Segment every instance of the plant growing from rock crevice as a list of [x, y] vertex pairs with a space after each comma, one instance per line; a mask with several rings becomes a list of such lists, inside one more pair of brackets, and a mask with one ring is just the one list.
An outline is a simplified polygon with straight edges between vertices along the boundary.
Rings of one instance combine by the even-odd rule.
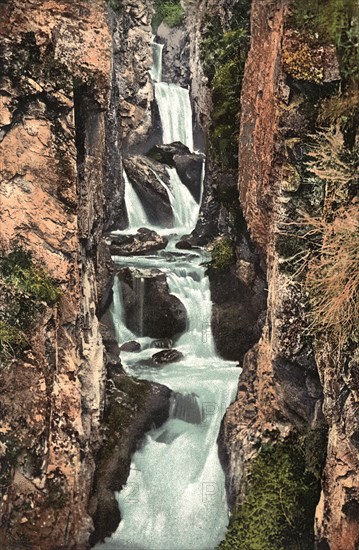
[[20, 246], [16, 245], [12, 251], [7, 253], [3, 252], [0, 258], [0, 286], [2, 290], [2, 298], [0, 302], [0, 358], [4, 361], [8, 361], [26, 348], [28, 344], [28, 340], [25, 334], [32, 328], [38, 315], [45, 307], [54, 305], [60, 297], [61, 292], [59, 287], [42, 266], [34, 262], [31, 252]]
[[225, 539], [219, 546], [219, 550], [230, 550], [237, 548], [244, 550], [286, 550], [290, 548], [294, 548], [306, 550], [313, 547], [314, 536], [313, 531], [315, 507], [319, 496], [319, 489], [317, 480], [306, 468], [305, 458], [302, 450], [298, 443], [290, 441], [286, 441], [262, 446], [258, 456], [253, 460], [249, 475], [245, 500], [236, 510], [229, 526]]
[[180, 0], [155, 0], [155, 13], [152, 20], [152, 27], [155, 32], [162, 21], [163, 22], [166, 23], [170, 28], [179, 26], [183, 23], [185, 14], [184, 10], [182, 7]]
[[228, 237], [219, 237], [214, 243], [211, 262], [209, 264], [209, 268], [215, 270], [215, 271], [226, 270], [235, 262], [235, 253], [233, 245], [231, 241]]

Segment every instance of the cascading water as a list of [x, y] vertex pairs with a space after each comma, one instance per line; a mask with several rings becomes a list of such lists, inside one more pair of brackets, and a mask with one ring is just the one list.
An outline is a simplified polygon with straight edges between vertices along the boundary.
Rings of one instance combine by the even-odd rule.
[[145, 210], [138, 196], [125, 171], [123, 171], [124, 180], [125, 186], [125, 201], [128, 218], [128, 228], [125, 232], [127, 233], [132, 232], [136, 232], [139, 228], [144, 227], [149, 227], [149, 221]]
[[[172, 399], [169, 419], [163, 426], [148, 433], [141, 447], [133, 456], [130, 475], [125, 488], [117, 496], [122, 518], [119, 528], [109, 541], [101, 547], [106, 549], [151, 550], [208, 550], [216, 547], [223, 537], [228, 520], [224, 475], [218, 456], [217, 439], [221, 421], [226, 409], [235, 397], [239, 371], [234, 363], [223, 361], [216, 355], [211, 328], [211, 304], [209, 284], [203, 264], [208, 259], [201, 251], [174, 255], [170, 252], [165, 251], [152, 256], [137, 258], [114, 258], [118, 266], [127, 266], [139, 269], [157, 268], [166, 274], [170, 292], [178, 297], [186, 307], [189, 321], [187, 330], [176, 343], [176, 348], [184, 354], [184, 360], [160, 368], [141, 365], [159, 350], [151, 346], [150, 338], [138, 338], [132, 334], [130, 339], [135, 339], [141, 343], [142, 351], [136, 354], [122, 353], [121, 357], [128, 373], [135, 377], [154, 381], [168, 386], [175, 392]], [[114, 317], [115, 324], [123, 324], [122, 311], [117, 311]]]
[[155, 83], [155, 95], [160, 114], [162, 129], [162, 140], [164, 144], [172, 143], [177, 141], [181, 142], [193, 152], [192, 109], [188, 90], [177, 85], [164, 83]]
[[[171, 241], [166, 250], [146, 256], [128, 258], [114, 257], [116, 265], [139, 269], [157, 268], [166, 275], [170, 293], [178, 297], [186, 307], [188, 320], [187, 330], [176, 340], [175, 347], [184, 355], [181, 361], [155, 367], [148, 366], [148, 361], [157, 350], [149, 338], [133, 334], [125, 327], [119, 286], [116, 279], [114, 290], [113, 318], [120, 344], [135, 339], [141, 343], [140, 353], [121, 352], [121, 358], [127, 372], [132, 376], [164, 384], [173, 390], [169, 418], [160, 428], [154, 429], [147, 434], [141, 446], [133, 455], [130, 474], [126, 486], [117, 496], [122, 519], [116, 532], [104, 543], [95, 547], [108, 550], [211, 550], [223, 539], [228, 520], [228, 510], [225, 491], [225, 479], [218, 455], [217, 439], [222, 418], [227, 407], [234, 400], [240, 371], [232, 362], [225, 361], [217, 356], [211, 328], [212, 307], [209, 282], [204, 265], [209, 258], [204, 251], [179, 252]], [[179, 179], [175, 170], [169, 168], [170, 182], [169, 189], [176, 222], [176, 234], [180, 235], [193, 228], [198, 217], [199, 209], [192, 196]], [[161, 116], [164, 136], [174, 134], [175, 122], [171, 116]], [[143, 285], [137, 276], [138, 319], [143, 318]], [[173, 110], [179, 111], [180, 93], [173, 94]], [[156, 98], [160, 95], [156, 84]]]
[[175, 168], [167, 168], [170, 178], [170, 192], [169, 194], [170, 200], [174, 214], [174, 220], [175, 224], [174, 229], [177, 230], [177, 234], [191, 233], [195, 227], [197, 222], [200, 208], [200, 204], [196, 202], [189, 190], [181, 181]]
[[162, 63], [163, 45], [158, 43], [154, 42], [154, 38], [153, 36], [152, 46], [153, 60], [153, 64], [150, 73], [152, 78], [154, 82], [160, 83], [162, 79]]

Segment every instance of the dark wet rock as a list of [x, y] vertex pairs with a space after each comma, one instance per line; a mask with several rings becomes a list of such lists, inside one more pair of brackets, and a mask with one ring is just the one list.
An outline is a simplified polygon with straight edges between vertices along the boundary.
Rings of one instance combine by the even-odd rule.
[[175, 142], [170, 144], [157, 145], [150, 150], [148, 156], [160, 163], [176, 168], [178, 174], [182, 182], [190, 191], [198, 203], [200, 201], [201, 193], [200, 183], [201, 181], [203, 167], [203, 163], [205, 158], [203, 154], [192, 154], [188, 148], [180, 142]]
[[187, 314], [184, 306], [178, 298], [170, 294], [165, 274], [157, 269], [145, 269], [123, 268], [118, 272], [118, 276], [121, 282], [123, 294], [126, 324], [128, 328], [136, 334], [153, 338], [171, 338], [185, 331], [187, 324]]
[[135, 235], [120, 235], [112, 236], [111, 239], [110, 250], [112, 255], [127, 256], [143, 255], [166, 248], [168, 241], [167, 239], [159, 235], [155, 231], [145, 228], [140, 228]]
[[201, 182], [204, 158], [204, 155], [190, 154], [185, 155], [174, 155], [174, 163], [179, 176], [182, 182], [189, 190], [197, 202], [199, 202], [201, 198]]
[[258, 341], [265, 318], [266, 302], [265, 283], [256, 259], [243, 241], [237, 248], [237, 254], [239, 258], [236, 263], [229, 270], [210, 270], [209, 274], [213, 304], [212, 317], [212, 331], [218, 353], [225, 359], [242, 361], [246, 352]]
[[162, 80], [169, 83], [174, 82], [183, 87], [187, 87], [190, 83], [189, 58], [189, 38], [188, 33], [183, 26], [177, 27], [170, 27], [163, 21], [157, 29], [157, 41], [164, 44], [163, 57], [163, 67]]
[[170, 144], [163, 144], [154, 146], [148, 153], [149, 157], [158, 162], [175, 168], [174, 156], [189, 155], [191, 154], [190, 149], [185, 145], [180, 142], [174, 142]]
[[300, 428], [312, 423], [315, 417], [318, 400], [321, 401], [323, 396], [318, 373], [307, 373], [307, 370], [294, 362], [287, 361], [282, 358], [278, 358], [274, 364], [274, 373], [276, 382], [280, 385], [281, 389], [283, 404], [282, 411]]
[[113, 533], [116, 529], [121, 518], [115, 494], [123, 488], [130, 472], [131, 457], [144, 434], [154, 425], [159, 428], [168, 418], [169, 412], [171, 390], [163, 385], [146, 381], [136, 381], [125, 374], [120, 364], [110, 360], [107, 364], [108, 371], [107, 388], [107, 404], [105, 414], [105, 420], [106, 432], [104, 445], [98, 457], [93, 489], [93, 494], [90, 500], [89, 507], [94, 522], [95, 530], [90, 539], [91, 547]]
[[168, 338], [163, 338], [165, 339], [158, 339], [153, 341], [152, 343], [152, 347], [165, 349], [166, 348], [172, 348], [173, 344], [173, 340], [172, 340]]
[[165, 349], [153, 355], [152, 358], [153, 363], [157, 365], [166, 364], [170, 363], [177, 362], [183, 359], [183, 354], [179, 351], [175, 349]]
[[184, 240], [180, 240], [180, 241], [176, 243], [176, 247], [177, 249], [190, 250], [192, 247], [192, 243], [191, 245], [190, 241], [185, 238]]
[[135, 341], [130, 341], [121, 345], [119, 349], [121, 350], [119, 351], [132, 352], [137, 352], [141, 351], [141, 346], [139, 342]]
[[[204, 186], [204, 192], [198, 220], [196, 227], [191, 236], [190, 241], [193, 246], [202, 246], [207, 244], [222, 232], [226, 232], [228, 226], [228, 222], [221, 213], [223, 209], [218, 199], [218, 185], [222, 182], [224, 177], [222, 172], [220, 172], [216, 166], [214, 166], [210, 158], [207, 164]], [[230, 176], [226, 174], [227, 179]]]
[[146, 210], [146, 213], [151, 224], [158, 224], [167, 227], [172, 227], [174, 222], [173, 213], [168, 193], [165, 188], [158, 179], [159, 177], [167, 186], [169, 183], [169, 175], [164, 165], [160, 164], [149, 158], [142, 156], [135, 156], [127, 158], [123, 162], [128, 176]]

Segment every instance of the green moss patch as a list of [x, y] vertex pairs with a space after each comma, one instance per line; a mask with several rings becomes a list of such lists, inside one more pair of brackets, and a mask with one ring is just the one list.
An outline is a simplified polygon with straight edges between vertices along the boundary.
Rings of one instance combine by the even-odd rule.
[[6, 359], [14, 355], [18, 351], [23, 349], [26, 347], [27, 343], [26, 337], [22, 331], [15, 327], [5, 322], [0, 320], [0, 358]]
[[220, 25], [217, 17], [209, 18], [204, 25], [204, 39], [201, 45], [201, 50], [204, 69], [209, 81], [212, 92], [213, 107], [212, 114], [212, 125], [210, 131], [210, 143], [211, 151], [215, 159], [223, 169], [238, 169], [238, 141], [240, 110], [240, 97], [245, 63], [249, 46], [249, 2], [243, 0], [234, 7], [229, 29], [223, 30]]
[[236, 548], [243, 550], [282, 550], [297, 549], [308, 550], [314, 547], [314, 535], [313, 530], [315, 509], [319, 496], [319, 489], [318, 482], [313, 474], [307, 470], [304, 455], [299, 445], [291, 442], [285, 442], [262, 447], [261, 451], [252, 464], [245, 500], [243, 504], [237, 508], [229, 527], [225, 539], [219, 546], [219, 550], [232, 550]]
[[30, 252], [18, 245], [9, 253], [3, 253], [0, 257], [0, 284], [2, 296], [0, 302], [0, 358], [5, 361], [10, 359], [25, 349], [27, 345], [27, 339], [25, 334], [34, 324], [38, 315], [47, 305], [51, 306], [57, 302], [61, 294], [60, 289], [43, 267], [35, 263]]
[[222, 237], [215, 242], [214, 247], [212, 251], [212, 259], [209, 264], [209, 268], [217, 271], [222, 270], [228, 270], [235, 260], [235, 254], [233, 246], [231, 240], [227, 237]]
[[164, 22], [171, 28], [179, 26], [183, 23], [184, 19], [185, 13], [182, 7], [180, 0], [155, 0], [155, 13], [152, 20], [152, 27], [155, 33], [161, 23]]
[[358, 35], [359, 33], [357, 21], [358, 17], [358, 6], [356, 0], [319, 0], [314, 2], [311, 0], [304, 0], [300, 2], [293, 3], [292, 14], [289, 22], [291, 26], [299, 30], [304, 34], [309, 34], [317, 39], [318, 43], [332, 43], [336, 45], [341, 59], [341, 69], [343, 78], [349, 80], [358, 78]]

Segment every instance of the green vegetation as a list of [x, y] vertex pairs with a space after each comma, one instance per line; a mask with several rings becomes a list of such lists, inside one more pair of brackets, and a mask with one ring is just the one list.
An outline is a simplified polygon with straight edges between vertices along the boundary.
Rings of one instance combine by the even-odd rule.
[[24, 349], [26, 347], [27, 341], [24, 333], [17, 328], [1, 320], [0, 321], [0, 359], [6, 359], [10, 357], [15, 355], [17, 351]]
[[313, 252], [307, 261], [306, 288], [309, 295], [311, 327], [315, 334], [323, 332], [331, 336], [340, 349], [358, 329], [359, 323], [359, 227], [358, 208], [356, 200], [358, 189], [357, 171], [359, 166], [359, 151], [357, 147], [350, 152], [344, 147], [343, 136], [339, 130], [329, 129], [317, 134], [309, 154], [308, 170], [323, 182], [325, 191], [322, 214], [317, 218], [304, 213], [304, 223], [309, 229], [307, 235], [315, 244]]
[[357, 0], [318, 0], [314, 2], [311, 0], [302, 0], [293, 4], [293, 11], [290, 23], [292, 27], [296, 28], [306, 35], [310, 34], [317, 38], [318, 43], [334, 43], [337, 47], [340, 55], [342, 75], [346, 80], [355, 79], [358, 75], [358, 28], [357, 19], [359, 14]]
[[209, 265], [210, 269], [217, 270], [225, 270], [229, 268], [235, 260], [235, 254], [232, 243], [228, 237], [221, 237], [215, 242], [214, 247], [212, 253], [212, 259]]
[[297, 443], [285, 442], [262, 447], [260, 453], [253, 462], [249, 478], [245, 501], [236, 511], [230, 523], [225, 539], [219, 546], [219, 550], [232, 550], [236, 548], [243, 550], [308, 550], [313, 548], [313, 530], [315, 509], [319, 495], [319, 487], [316, 478], [307, 470], [304, 456], [301, 448]]
[[224, 170], [238, 169], [238, 141], [240, 110], [240, 96], [245, 62], [249, 46], [249, 4], [248, 0], [242, 0], [234, 9], [229, 30], [223, 31], [217, 18], [210, 18], [206, 23], [204, 30], [204, 39], [201, 46], [204, 69], [212, 89], [213, 108], [212, 113], [212, 126], [210, 132], [210, 146], [215, 159]]
[[60, 290], [54, 283], [50, 276], [45, 272], [43, 268], [35, 266], [33, 262], [31, 253], [25, 250], [21, 247], [18, 247], [9, 254], [0, 258], [0, 276], [16, 289], [26, 294], [32, 300], [45, 302], [50, 305], [56, 302], [60, 295]]
[[321, 83], [323, 79], [323, 71], [322, 67], [317, 67], [313, 54], [312, 49], [309, 44], [303, 43], [299, 49], [297, 45], [293, 50], [284, 49], [283, 54], [283, 64], [286, 73], [298, 80], [303, 80], [315, 83]]
[[26, 331], [32, 328], [37, 316], [46, 306], [55, 304], [59, 298], [61, 293], [59, 288], [42, 267], [34, 263], [31, 253], [20, 246], [16, 246], [10, 253], [3, 253], [0, 258], [0, 283], [2, 297], [0, 301], [0, 359], [7, 361], [25, 349], [27, 345]]
[[183, 22], [185, 13], [181, 5], [180, 0], [155, 0], [155, 14], [152, 20], [152, 28], [155, 33], [161, 22], [165, 22], [169, 27], [173, 27], [180, 26]]

